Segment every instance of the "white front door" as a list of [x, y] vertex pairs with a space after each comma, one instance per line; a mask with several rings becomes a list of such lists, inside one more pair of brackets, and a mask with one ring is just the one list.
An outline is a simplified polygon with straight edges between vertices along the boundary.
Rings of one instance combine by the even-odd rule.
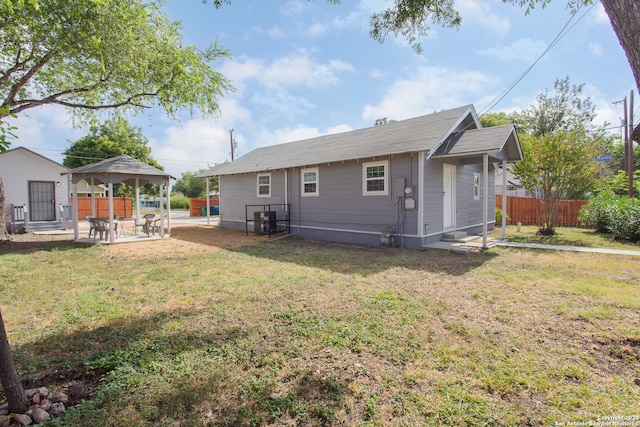
[[456, 196], [455, 192], [456, 184], [456, 165], [443, 164], [443, 230], [454, 229], [456, 224], [455, 217], [456, 219]]

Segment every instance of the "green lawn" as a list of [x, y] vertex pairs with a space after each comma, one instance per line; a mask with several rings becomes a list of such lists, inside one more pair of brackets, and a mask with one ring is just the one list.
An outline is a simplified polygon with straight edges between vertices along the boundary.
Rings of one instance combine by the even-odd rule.
[[47, 425], [66, 426], [384, 426], [475, 426], [554, 425], [558, 423], [595, 422], [602, 416], [637, 416], [640, 393], [640, 259], [636, 257], [518, 250], [503, 248], [462, 256], [434, 251], [423, 252], [322, 243], [292, 238], [230, 250], [131, 259], [109, 255], [107, 248], [79, 246], [69, 242], [52, 242], [33, 247], [0, 245], [0, 302], [20, 376], [27, 384], [54, 383], [93, 395]]
[[[614, 239], [611, 234], [603, 233], [598, 233], [593, 230], [588, 228], [568, 227], [556, 227], [556, 235], [551, 236], [537, 235], [538, 226], [528, 225], [521, 226], [520, 231], [516, 225], [507, 225], [507, 240], [515, 242], [534, 243], [579, 246], [630, 250], [636, 250], [640, 251], [640, 243]], [[489, 233], [494, 237], [500, 237], [502, 232], [500, 227], [497, 227]]]

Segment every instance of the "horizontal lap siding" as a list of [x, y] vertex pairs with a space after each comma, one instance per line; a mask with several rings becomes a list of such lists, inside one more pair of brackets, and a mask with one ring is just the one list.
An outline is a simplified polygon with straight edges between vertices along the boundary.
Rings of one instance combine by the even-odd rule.
[[[284, 203], [284, 189], [285, 175], [284, 171], [279, 171], [275, 172], [271, 172], [271, 197], [257, 197], [257, 174], [248, 174], [225, 176], [221, 176], [219, 180], [220, 196], [220, 221], [222, 226], [226, 228], [241, 229], [245, 230], [246, 218], [245, 209], [246, 205], [257, 205], [280, 204]], [[259, 207], [249, 209], [249, 216], [255, 210], [263, 210]]]
[[[292, 226], [312, 227], [317, 228], [359, 231], [379, 234], [382, 227], [391, 227], [397, 229], [398, 219], [397, 215], [398, 203], [393, 195], [393, 180], [397, 177], [404, 177], [406, 185], [412, 185], [410, 167], [414, 166], [413, 177], [415, 182], [417, 176], [416, 159], [408, 156], [397, 156], [389, 160], [390, 172], [388, 183], [389, 187], [389, 194], [385, 196], [363, 196], [363, 162], [349, 162], [318, 166], [318, 196], [301, 196], [301, 177], [302, 169], [293, 169], [290, 175], [290, 196], [292, 207]], [[404, 232], [416, 234], [416, 212], [404, 211]], [[375, 159], [379, 161], [388, 159]]]
[[[425, 163], [425, 183], [424, 187], [425, 209], [424, 215], [425, 223], [425, 232], [427, 236], [443, 232], [443, 164], [456, 165], [456, 228], [459, 229], [481, 224], [483, 220], [482, 211], [482, 199], [484, 195], [482, 173], [482, 165], [464, 165], [454, 159], [449, 159], [445, 161], [438, 159], [431, 159]], [[494, 221], [495, 211], [494, 167], [490, 163], [488, 178], [489, 201], [488, 206], [488, 221]], [[473, 200], [473, 184], [474, 172], [480, 174], [480, 200]]]

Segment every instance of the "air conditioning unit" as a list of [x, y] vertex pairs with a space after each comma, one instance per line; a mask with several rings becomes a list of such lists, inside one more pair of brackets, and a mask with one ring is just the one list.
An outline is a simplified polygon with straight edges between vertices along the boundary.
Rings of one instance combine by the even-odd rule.
[[271, 234], [277, 232], [276, 219], [276, 211], [254, 211], [254, 232], [257, 234]]

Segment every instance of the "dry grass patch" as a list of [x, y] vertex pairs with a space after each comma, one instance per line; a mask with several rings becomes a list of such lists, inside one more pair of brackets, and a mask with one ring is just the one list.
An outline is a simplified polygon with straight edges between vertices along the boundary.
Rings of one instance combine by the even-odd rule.
[[78, 247], [70, 243], [36, 251], [0, 250], [0, 298], [14, 303], [2, 307], [22, 377], [34, 381], [52, 370], [78, 366], [103, 377], [92, 398], [66, 414], [55, 425], [131, 426], [180, 425], [188, 426], [377, 425], [552, 425], [556, 422], [587, 421], [606, 415], [638, 415], [630, 410], [637, 405], [640, 349], [640, 260], [631, 257], [496, 249], [463, 257], [440, 252], [418, 252], [287, 239], [271, 243], [227, 244], [212, 234], [199, 244], [191, 234], [159, 242], [160, 248], [143, 257], [114, 252], [119, 247]]

